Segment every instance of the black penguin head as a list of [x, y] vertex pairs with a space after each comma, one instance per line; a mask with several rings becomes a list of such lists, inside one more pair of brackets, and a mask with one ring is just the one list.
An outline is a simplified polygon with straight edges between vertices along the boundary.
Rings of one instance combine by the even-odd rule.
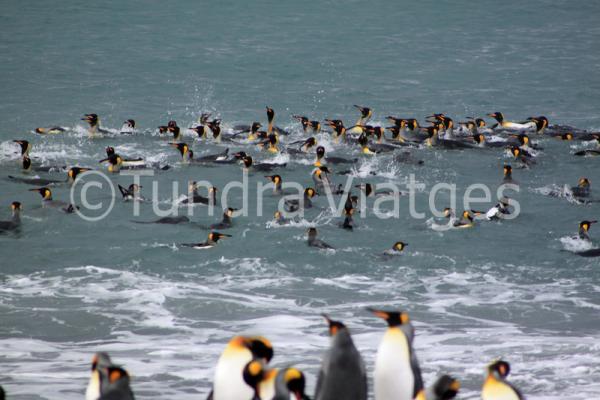
[[560, 139], [565, 141], [569, 141], [573, 140], [574, 137], [572, 133], [568, 132], [559, 136]]
[[[304, 190], [304, 193], [305, 197], [312, 198], [316, 195], [317, 195], [317, 191], [316, 193], [315, 189], [309, 187]], [[310, 228], [313, 229], [315, 228]]]
[[315, 239], [317, 237], [318, 233], [316, 228], [312, 227], [307, 229], [307, 235], [309, 240]]
[[318, 146], [316, 150], [317, 157], [320, 158], [324, 157], [325, 155], [325, 148], [322, 146]]
[[480, 118], [476, 118], [475, 121], [476, 126], [480, 128], [482, 128], [486, 126], [486, 123], [484, 119]]
[[367, 118], [371, 117], [372, 113], [372, 111], [371, 109], [367, 107], [363, 107], [358, 105], [354, 105], [355, 108], [359, 109], [359, 110], [361, 113], [361, 118]]
[[358, 141], [359, 144], [364, 147], [365, 146], [368, 144], [368, 139], [367, 137], [364, 133], [359, 136]]
[[270, 123], [273, 121], [275, 114], [274, 110], [271, 108], [267, 106], [266, 109], [268, 120], [269, 124]]
[[198, 125], [198, 126], [190, 128], [189, 129], [197, 133], [199, 137], [200, 137], [204, 136], [205, 132], [205, 127], [202, 125]]
[[190, 151], [189, 147], [186, 143], [182, 142], [178, 143], [171, 143], [171, 146], [177, 149], [180, 153], [182, 157], [184, 157], [190, 153]]
[[590, 186], [590, 182], [587, 178], [583, 177], [584, 178], [580, 178], [578, 182], [578, 187], [581, 188], [587, 188]]
[[481, 144], [485, 142], [485, 139], [484, 135], [480, 134], [474, 134], [473, 137], [473, 139], [476, 143]]
[[501, 360], [496, 360], [492, 362], [492, 363], [488, 365], [488, 374], [493, 375], [497, 379], [504, 379], [509, 375], [510, 371], [510, 365], [508, 362]]
[[92, 359], [91, 366], [91, 370], [94, 371], [94, 370], [112, 365], [112, 363], [109, 355], [105, 352], [98, 352], [96, 353], [95, 353]]
[[128, 127], [133, 129], [134, 127], [135, 129], [136, 124], [135, 120], [131, 119], [129, 119], [125, 121], [125, 123]]
[[297, 115], [293, 115], [292, 117], [301, 123], [302, 126], [305, 131], [308, 127], [310, 123], [308, 118], [304, 116]]
[[294, 395], [296, 400], [303, 400], [307, 399], [305, 392], [305, 377], [303, 373], [299, 370], [295, 368], [289, 368], [285, 370], [283, 379], [289, 391]]
[[177, 122], [173, 120], [169, 120], [171, 121], [168, 121], [167, 128], [172, 128], [177, 127]]
[[249, 168], [252, 166], [253, 162], [253, 160], [251, 156], [246, 156], [242, 158], [242, 161], [245, 168]]
[[316, 145], [317, 143], [316, 139], [313, 137], [309, 137], [303, 144], [304, 148], [305, 146], [307, 150], [308, 149]]
[[208, 121], [211, 115], [211, 113], [202, 113], [199, 119], [200, 124], [205, 125]]
[[247, 363], [243, 370], [243, 378], [246, 384], [251, 387], [254, 391], [254, 398], [257, 398], [259, 394], [259, 388], [260, 382], [264, 379], [265, 371], [262, 361], [254, 360]]
[[178, 138], [180, 135], [180, 127], [176, 126], [172, 127], [170, 127], [169, 126], [168, 131], [172, 133], [174, 138]]
[[515, 146], [511, 146], [510, 149], [511, 154], [516, 158], [520, 156], [521, 155], [521, 151], [519, 147]]
[[415, 119], [407, 119], [406, 121], [407, 125], [410, 130], [413, 130], [417, 129], [419, 125], [417, 120]]
[[443, 375], [437, 380], [433, 386], [433, 391], [437, 398], [441, 400], [449, 400], [454, 398], [457, 394], [460, 388], [460, 382], [456, 379], [448, 375]]
[[[322, 314], [328, 324], [329, 332], [330, 336], [333, 337], [343, 330], [347, 330], [347, 328], [342, 322], [333, 320], [329, 318], [327, 314]], [[316, 228], [312, 228], [310, 229], [315, 229], [316, 232]]]
[[464, 210], [466, 211], [463, 211], [462, 218], [471, 221], [473, 221], [473, 218], [468, 210]]
[[504, 176], [506, 177], [510, 177], [512, 173], [512, 169], [511, 165], [504, 165], [503, 170]]
[[233, 154], [234, 158], [241, 160], [242, 159], [246, 157], [248, 155], [245, 152], [241, 151]]
[[232, 218], [234, 215], [235, 211], [237, 211], [236, 209], [229, 207], [224, 211], [224, 216], [229, 217], [227, 218]]
[[114, 384], [119, 381], [124, 382], [129, 382], [129, 374], [123, 368], [115, 366], [109, 366], [107, 369], [108, 375], [107, 373], [108, 377], [109, 384]]
[[85, 114], [82, 120], [86, 121], [91, 127], [98, 125], [99, 120], [98, 115], [93, 113], [94, 114]]
[[583, 230], [584, 232], [588, 232], [591, 227], [591, 224], [598, 222], [595, 220], [590, 221], [586, 220], [582, 221], [581, 221], [579, 225], [580, 230]]
[[16, 201], [15, 201], [11, 203], [11, 209], [14, 211], [18, 210], [22, 210], [22, 206], [20, 202]]
[[114, 147], [110, 146], [107, 146], [105, 149], [105, 150], [107, 157], [110, 157], [111, 155], [115, 154], [115, 150]]
[[454, 216], [454, 210], [452, 208], [446, 207], [443, 211], [444, 217], [449, 218]]
[[253, 122], [251, 128], [251, 132], [253, 133], [255, 133], [263, 126], [259, 123], [261, 122]]
[[410, 322], [408, 314], [404, 312], [396, 311], [388, 311], [370, 308], [366, 309], [376, 316], [385, 320], [389, 327], [394, 327], [405, 324]]
[[217, 242], [221, 239], [227, 237], [231, 237], [231, 235], [225, 234], [218, 232], [214, 231], [216, 232], [210, 232], [208, 235], [208, 241], [213, 242]]
[[22, 166], [24, 170], [29, 170], [31, 167], [31, 160], [28, 156], [24, 155], [22, 159]]
[[393, 245], [392, 249], [396, 251], [403, 251], [404, 249], [408, 244], [404, 242], [400, 241], [398, 241]]
[[281, 176], [279, 175], [273, 175], [269, 176], [264, 176], [267, 178], [276, 185], [279, 185], [282, 181]]
[[[272, 358], [274, 354], [273, 348], [271, 342], [267, 339], [260, 336], [246, 338], [246, 347], [250, 350], [252, 354], [254, 359], [260, 360], [268, 363]], [[229, 236], [228, 234], [224, 236]]]
[[29, 142], [26, 140], [13, 140], [13, 142], [18, 144], [20, 146], [21, 152], [21, 156], [25, 155], [29, 147]]
[[500, 112], [495, 112], [487, 115], [495, 119], [500, 123], [502, 123], [504, 119], [504, 117], [502, 113]]

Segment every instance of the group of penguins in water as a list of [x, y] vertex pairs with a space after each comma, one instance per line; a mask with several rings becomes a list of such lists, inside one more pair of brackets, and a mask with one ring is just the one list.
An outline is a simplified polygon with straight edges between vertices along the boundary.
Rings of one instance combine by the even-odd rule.
[[[217, 361], [212, 388], [206, 400], [310, 400], [305, 391], [306, 381], [304, 373], [295, 367], [271, 368], [269, 364], [274, 354], [271, 342], [262, 336], [235, 336], [228, 343]], [[407, 313], [377, 309], [367, 309], [386, 322], [388, 326], [377, 351], [373, 378], [374, 400], [449, 400], [455, 398], [460, 388], [459, 380], [448, 375], [442, 375], [429, 387], [425, 388], [418, 360], [413, 346], [414, 328]], [[327, 315], [323, 315], [327, 323], [330, 337], [330, 347], [323, 356], [313, 400], [368, 400], [368, 383], [366, 365], [355, 345], [348, 329], [342, 322], [330, 319]], [[134, 400], [134, 394], [130, 385], [130, 376], [126, 370], [113, 362], [106, 352], [98, 352], [92, 358], [91, 373], [85, 396], [86, 400]], [[506, 379], [510, 371], [509, 362], [499, 359], [488, 364], [481, 391], [481, 399], [486, 400], [518, 400], [524, 398], [520, 391]], [[4, 392], [0, 386], [0, 400], [4, 400]]]
[[[286, 153], [291, 157], [316, 157], [311, 175], [315, 187], [306, 187], [302, 195], [294, 196], [285, 191], [282, 176], [272, 171], [285, 169], [286, 164], [270, 162], [254, 162], [252, 157], [243, 150], [230, 155], [228, 147], [220, 153], [196, 157], [190, 145], [183, 141], [182, 130], [174, 120], [158, 128], [159, 134], [172, 135], [171, 146], [178, 151], [184, 164], [204, 166], [240, 163], [245, 171], [271, 174], [265, 176], [273, 185], [273, 194], [285, 197], [285, 211], [292, 212], [312, 207], [313, 197], [323, 191], [346, 197], [340, 227], [352, 231], [354, 224], [353, 218], [359, 198], [345, 191], [341, 184], [336, 186], [332, 181], [333, 165], [342, 165], [336, 172], [340, 175], [351, 174], [359, 159], [325, 155], [325, 147], [318, 145], [317, 138], [327, 126], [337, 148], [359, 147], [364, 157], [384, 153], [393, 154], [393, 163], [420, 165], [424, 163], [406, 149], [421, 147], [461, 150], [481, 148], [504, 149], [513, 159], [518, 168], [531, 168], [543, 149], [531, 141], [530, 134], [538, 136], [544, 135], [567, 141], [577, 140], [595, 142], [597, 147], [578, 151], [573, 155], [590, 157], [600, 155], [600, 132], [592, 132], [562, 125], [551, 125], [545, 116], [531, 117], [522, 122], [509, 122], [500, 111], [487, 115], [497, 122], [490, 127], [483, 118], [470, 117], [464, 122], [455, 123], [452, 118], [443, 114], [434, 114], [426, 117], [429, 125], [421, 126], [417, 119], [387, 116], [392, 125], [386, 127], [368, 124], [374, 112], [369, 108], [355, 105], [361, 115], [353, 126], [346, 127], [340, 119], [325, 119], [324, 123], [299, 115], [291, 116], [299, 122], [304, 133], [312, 137], [289, 143], [285, 149], [279, 139], [291, 133], [274, 124], [275, 112], [271, 107], [266, 107], [268, 125], [266, 130], [261, 130], [263, 124], [254, 121], [251, 125], [235, 125], [226, 133], [222, 132], [221, 119], [211, 119], [211, 113], [203, 113], [198, 120], [198, 124], [187, 129], [201, 140], [227, 143], [236, 146], [256, 145], [262, 153], [273, 154]], [[66, 170], [67, 180], [8, 176], [10, 181], [39, 186], [30, 190], [41, 194], [43, 206], [55, 208], [67, 213], [77, 212], [77, 205], [53, 199], [51, 186], [67, 183], [73, 184], [78, 176], [92, 168], [34, 165], [29, 156], [32, 145], [27, 139], [13, 140], [20, 146], [22, 173]], [[445, 224], [433, 223], [431, 228], [437, 230], [472, 228], [477, 220], [498, 220], [510, 215], [510, 198], [504, 197], [487, 211], [465, 210], [458, 218], [454, 209], [444, 209]], [[170, 166], [147, 162], [142, 158], [128, 157], [118, 154], [112, 146], [106, 146], [106, 157], [99, 162], [106, 163], [108, 172], [118, 172], [124, 169], [150, 168], [160, 170], [170, 170]], [[199, 249], [213, 248], [220, 239], [231, 236], [218, 231], [232, 227], [236, 209], [228, 208], [223, 210], [222, 220], [205, 228], [210, 231], [206, 240], [199, 243], [184, 243], [180, 245]], [[128, 135], [137, 134], [135, 120], [129, 118], [118, 132], [102, 129], [98, 114], [87, 114], [81, 119], [87, 122], [90, 138], [113, 138], [121, 134]], [[582, 177], [575, 186], [551, 191], [550, 196], [567, 197], [577, 203], [589, 203], [591, 188], [589, 179]], [[181, 204], [217, 204], [217, 187], [208, 187], [208, 196], [200, 195], [196, 182], [189, 182], [189, 195]], [[20, 213], [23, 206], [17, 200], [11, 204], [13, 219], [0, 222], [0, 233], [19, 230], [21, 224]], [[406, 193], [378, 190], [372, 183], [357, 185], [366, 197], [398, 196]], [[124, 200], [143, 200], [140, 186], [132, 184], [128, 187], [118, 186]], [[334, 248], [317, 237], [317, 228], [307, 229], [308, 246], [329, 249]], [[140, 223], [180, 224], [190, 222], [187, 216], [173, 216], [151, 221], [133, 221]], [[580, 221], [578, 235], [579, 239], [591, 242], [588, 232], [595, 220]], [[40, 135], [50, 135], [66, 132], [68, 128], [53, 126], [36, 128], [34, 132]], [[274, 224], [285, 225], [294, 222], [279, 210], [274, 213]], [[400, 255], [407, 244], [399, 240], [384, 255]], [[516, 183], [512, 177], [513, 166], [506, 164], [503, 168], [503, 183]], [[600, 248], [576, 252], [582, 256], [593, 257], [600, 256]], [[385, 131], [391, 132], [391, 137], [386, 136]]]

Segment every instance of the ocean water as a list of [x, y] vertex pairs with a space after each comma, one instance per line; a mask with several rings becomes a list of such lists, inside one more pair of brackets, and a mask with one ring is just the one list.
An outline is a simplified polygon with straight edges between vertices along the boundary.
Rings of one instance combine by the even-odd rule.
[[[382, 220], [372, 215], [373, 200], [352, 233], [341, 230], [322, 195], [301, 223], [279, 228], [268, 223], [279, 199], [266, 195], [263, 214], [236, 218], [229, 238], [206, 252], [182, 248], [176, 244], [204, 241], [208, 232], [195, 225], [139, 225], [130, 221], [155, 219], [151, 203], [141, 203], [141, 216], [133, 217], [133, 205], [119, 200], [106, 218], [94, 223], [40, 207], [39, 194], [27, 191], [31, 186], [0, 179], [0, 219], [9, 219], [9, 203], [18, 199], [24, 207], [21, 233], [0, 236], [0, 381], [12, 399], [82, 399], [93, 352], [106, 351], [132, 374], [132, 386], [138, 398], [202, 399], [210, 389], [214, 365], [229, 338], [238, 333], [263, 334], [274, 343], [273, 366], [298, 365], [307, 375], [309, 394], [313, 391], [322, 353], [329, 345], [321, 312], [346, 322], [372, 374], [375, 353], [385, 325], [364, 310], [368, 305], [408, 310], [416, 330], [415, 348], [427, 383], [446, 372], [462, 380], [460, 399], [478, 399], [486, 363], [500, 356], [512, 363], [511, 381], [530, 399], [579, 399], [599, 397], [600, 351], [600, 260], [572, 254], [582, 244], [570, 239], [582, 219], [599, 219], [599, 203], [583, 205], [544, 195], [549, 188], [575, 185], [581, 176], [600, 183], [598, 158], [573, 157], [572, 152], [591, 146], [581, 141], [564, 142], [545, 136], [533, 138], [544, 148], [532, 169], [515, 169], [521, 213], [516, 220], [481, 224], [469, 230], [436, 232], [428, 228], [428, 198], [435, 183], [455, 184], [460, 198], [469, 185], [480, 182], [495, 190], [502, 180], [502, 165], [510, 160], [498, 150], [449, 151], [426, 149], [412, 150], [423, 166], [394, 164], [389, 156], [363, 157], [354, 149], [334, 144], [325, 133], [317, 138], [335, 155], [360, 158], [354, 182], [407, 184], [411, 175], [425, 187], [417, 195], [417, 209], [427, 215], [421, 219], [410, 218], [407, 198], [401, 198], [399, 217]], [[159, 207], [166, 210], [179, 195], [171, 190], [174, 181], [183, 193], [187, 180], [209, 180], [219, 188], [242, 176], [239, 166], [202, 167], [181, 165], [177, 152], [155, 130], [173, 118], [182, 127], [192, 126], [202, 111], [223, 119], [223, 127], [266, 120], [265, 105], [275, 108], [277, 124], [293, 132], [285, 144], [305, 137], [291, 114], [306, 114], [310, 119], [341, 118], [350, 126], [358, 117], [354, 103], [373, 108], [373, 124], [385, 124], [386, 115], [420, 118], [441, 111], [458, 121], [500, 110], [513, 120], [544, 114], [553, 123], [600, 131], [600, 53], [599, 2], [534, 0], [527, 2], [456, 2], [332, 1], [311, 2], [241, 1], [197, 2], [192, 1], [4, 2], [0, 14], [0, 88], [0, 163], [4, 175], [20, 175], [19, 157], [13, 139], [29, 139], [33, 161], [47, 165], [77, 165], [100, 169], [105, 146], [114, 145], [118, 152], [173, 166], [141, 180], [143, 196], [149, 196], [156, 181]], [[125, 119], [135, 118], [139, 133], [89, 140], [81, 117], [86, 113], [99, 113], [103, 126], [117, 133]], [[312, 185], [310, 159], [278, 158], [289, 163], [280, 173], [286, 181]], [[305, 246], [306, 227], [317, 226], [321, 237], [338, 250], [323, 252]], [[183, 132], [196, 154], [213, 154], [228, 146], [199, 140]], [[409, 243], [405, 254], [387, 261], [376, 257], [399, 239]], [[198, 206], [190, 219], [205, 226], [221, 218]], [[39, 137], [32, 129], [55, 124], [69, 129], [63, 134]], [[233, 145], [230, 151], [245, 150], [262, 162], [269, 158], [250, 145]], [[53, 187], [54, 199], [69, 200], [69, 186]], [[91, 191], [94, 201], [110, 202], [110, 191]], [[132, 177], [111, 175], [110, 181], [128, 186]], [[448, 206], [448, 194], [438, 194], [438, 209]], [[249, 183], [266, 182], [262, 173], [251, 173]], [[231, 205], [241, 207], [241, 198], [232, 194]], [[251, 196], [248, 207], [255, 211], [257, 200]], [[38, 174], [60, 180], [65, 174]]]

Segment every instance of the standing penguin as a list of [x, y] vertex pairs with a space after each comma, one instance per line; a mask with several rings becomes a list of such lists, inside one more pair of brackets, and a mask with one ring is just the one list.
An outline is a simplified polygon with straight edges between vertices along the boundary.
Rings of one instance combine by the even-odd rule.
[[482, 388], [481, 396], [483, 400], [523, 400], [524, 398], [519, 390], [505, 380], [510, 372], [510, 366], [508, 362], [502, 360], [498, 360], [491, 363], [487, 368], [487, 376]]
[[374, 375], [375, 395], [375, 400], [413, 400], [424, 387], [420, 369], [413, 346], [414, 329], [406, 312], [376, 310], [368, 308], [374, 315], [383, 319], [387, 322], [388, 328], [379, 346], [376, 358]]
[[232, 338], [221, 355], [217, 363], [212, 391], [208, 398], [214, 400], [249, 400], [253, 398], [254, 390], [244, 382], [243, 373], [244, 369], [249, 362], [253, 360], [263, 361], [268, 364], [273, 355], [273, 350], [270, 342], [266, 339], [262, 337], [253, 337], [237, 336]]
[[91, 368], [91, 376], [86, 391], [85, 400], [98, 400], [106, 390], [109, 383], [108, 374], [108, 368], [112, 366], [112, 362], [110, 356], [104, 352], [98, 352], [93, 356]]
[[323, 315], [329, 326], [329, 331], [331, 338], [331, 347], [324, 356], [318, 378], [314, 400], [367, 400], [367, 382], [366, 371], [363, 359], [356, 348], [347, 327], [343, 323], [332, 320], [327, 316]]

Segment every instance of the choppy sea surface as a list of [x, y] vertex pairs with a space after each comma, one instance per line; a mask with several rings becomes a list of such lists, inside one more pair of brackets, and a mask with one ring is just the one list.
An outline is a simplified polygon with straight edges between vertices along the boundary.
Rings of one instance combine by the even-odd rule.
[[[424, 219], [410, 218], [408, 200], [402, 197], [398, 218], [379, 219], [369, 212], [357, 217], [354, 232], [343, 231], [320, 195], [301, 223], [279, 228], [269, 223], [279, 198], [265, 196], [263, 214], [237, 218], [228, 238], [206, 252], [178, 247], [179, 243], [204, 241], [208, 232], [195, 225], [140, 225], [130, 220], [153, 220], [152, 204], [141, 204], [141, 216], [133, 217], [133, 205], [117, 200], [108, 217], [96, 223], [40, 207], [40, 195], [4, 178], [21, 174], [15, 138], [32, 141], [31, 159], [44, 165], [77, 165], [100, 169], [105, 146], [114, 146], [119, 153], [173, 166], [141, 180], [145, 196], [157, 182], [157, 206], [167, 209], [178, 197], [171, 184], [178, 181], [182, 193], [188, 180], [208, 180], [218, 187], [242, 177], [239, 165], [211, 167], [186, 166], [155, 128], [175, 119], [182, 128], [194, 125], [202, 111], [223, 119], [224, 129], [258, 120], [266, 125], [265, 105], [275, 108], [277, 124], [293, 133], [282, 141], [287, 144], [306, 136], [290, 115], [303, 114], [312, 119], [339, 118], [351, 125], [358, 117], [354, 103], [373, 108], [372, 124], [386, 124], [386, 115], [420, 118], [441, 111], [458, 121], [500, 110], [513, 121], [544, 114], [553, 123], [600, 131], [600, 26], [600, 2], [535, 0], [526, 2], [342, 1], [302, 2], [255, 1], [4, 2], [0, 11], [0, 166], [0, 220], [10, 219], [10, 202], [17, 200], [24, 205], [22, 229], [18, 234], [0, 235], [0, 383], [12, 399], [82, 399], [93, 352], [106, 351], [132, 374], [132, 386], [138, 398], [198, 399], [209, 393], [215, 362], [230, 337], [238, 333], [263, 334], [274, 343], [273, 366], [297, 365], [307, 373], [309, 393], [313, 391], [322, 353], [329, 345], [321, 312], [346, 322], [372, 373], [375, 353], [386, 326], [364, 310], [370, 306], [408, 310], [416, 330], [415, 348], [427, 383], [446, 372], [462, 380], [460, 399], [478, 399], [486, 363], [500, 356], [512, 363], [511, 381], [530, 399], [582, 399], [600, 396], [600, 259], [573, 255], [579, 244], [571, 239], [582, 219], [600, 219], [598, 203], [580, 204], [545, 195], [552, 187], [574, 186], [583, 175], [598, 185], [600, 158], [572, 156], [575, 151], [594, 147], [582, 141], [565, 142], [545, 136], [532, 138], [543, 148], [531, 169], [515, 169], [521, 213], [516, 220], [479, 224], [473, 229], [438, 232], [429, 229], [427, 204], [432, 187], [439, 181], [456, 185], [460, 200], [469, 184], [482, 183], [495, 190], [502, 180], [502, 165], [510, 160], [499, 150], [448, 151], [416, 148], [413, 153], [424, 165], [395, 164], [390, 156], [363, 157], [355, 148], [336, 145], [326, 133], [317, 137], [333, 155], [359, 158], [353, 182], [407, 184], [412, 173], [423, 187], [415, 199]], [[250, 145], [212, 144], [184, 131], [184, 139], [198, 155], [244, 150], [262, 162], [271, 158]], [[137, 134], [88, 139], [82, 115], [99, 113], [103, 127], [117, 133], [126, 118], [137, 120]], [[283, 179], [311, 186], [311, 160], [279, 155], [275, 160], [287, 162]], [[306, 246], [306, 227], [317, 226], [321, 238], [338, 249], [323, 252]], [[409, 243], [404, 255], [387, 260], [377, 257], [399, 239]], [[37, 126], [67, 127], [65, 134], [42, 136], [32, 133]], [[193, 221], [205, 225], [218, 221], [201, 207], [194, 210]], [[53, 187], [54, 198], [68, 201], [68, 185]], [[128, 186], [132, 177], [111, 175], [110, 181]], [[262, 173], [250, 173], [249, 183], [266, 182]], [[96, 191], [94, 200], [110, 201], [110, 192]], [[448, 196], [437, 196], [438, 209], [448, 206]], [[63, 180], [64, 173], [38, 174]], [[241, 198], [232, 197], [231, 206], [242, 207]], [[248, 207], [256, 210], [257, 200], [251, 197]], [[600, 237], [594, 224], [589, 235]]]

